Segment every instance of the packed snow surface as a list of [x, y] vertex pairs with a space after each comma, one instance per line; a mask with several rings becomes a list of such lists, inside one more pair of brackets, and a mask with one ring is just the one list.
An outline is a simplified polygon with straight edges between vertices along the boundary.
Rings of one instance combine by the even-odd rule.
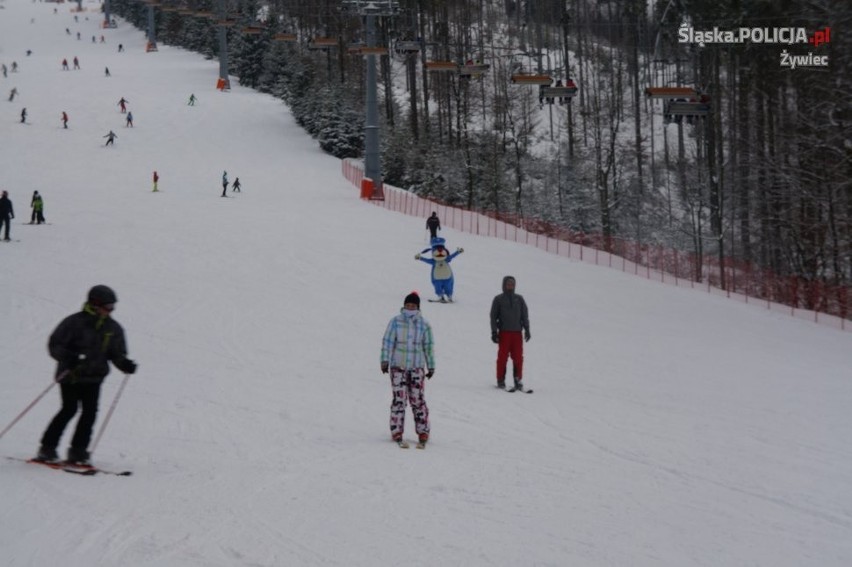
[[[852, 351], [849, 334], [689, 289], [676, 288], [550, 255], [526, 246], [444, 230], [449, 246], [466, 249], [454, 262], [457, 304], [422, 303], [436, 338], [437, 372], [426, 385], [433, 435], [427, 450], [401, 450], [389, 440], [390, 380], [379, 372], [380, 336], [410, 290], [432, 297], [428, 268], [413, 258], [425, 245], [424, 219], [399, 215], [361, 201], [332, 158], [298, 128], [282, 101], [235, 85], [229, 94], [215, 91], [219, 63], [160, 43], [158, 53], [145, 53], [145, 35], [119, 19], [118, 29], [102, 29], [94, 2], [76, 23], [70, 5], [8, 0], [0, 5], [0, 61], [19, 70], [0, 80], [0, 187], [9, 191], [16, 210], [11, 243], [0, 243], [0, 427], [7, 425], [51, 382], [54, 365], [45, 348], [55, 324], [80, 307], [90, 286], [111, 285], [120, 297], [114, 317], [123, 325], [139, 372], [130, 378], [93, 459], [105, 468], [134, 471], [133, 477], [83, 477], [1, 459], [0, 564], [7, 566], [569, 566], [844, 566], [852, 564]], [[525, 382], [534, 395], [508, 394], [495, 389], [495, 348], [489, 339], [488, 310], [505, 274], [514, 275], [530, 309], [532, 339], [526, 346]], [[55, 388], [0, 440], [0, 455], [33, 456], [46, 423], [60, 406]], [[115, 369], [102, 387], [99, 428], [124, 376]], [[43, 194], [48, 226], [26, 226], [35, 189]], [[242, 183], [242, 192], [220, 197], [222, 171]], [[136, 125], [129, 129], [116, 102], [127, 98]], [[60, 61], [78, 56], [81, 70], [62, 71]], [[103, 147], [109, 129], [119, 135], [113, 147]], [[415, 439], [409, 411], [406, 436]], [[150, 190], [156, 169], [160, 192]]]

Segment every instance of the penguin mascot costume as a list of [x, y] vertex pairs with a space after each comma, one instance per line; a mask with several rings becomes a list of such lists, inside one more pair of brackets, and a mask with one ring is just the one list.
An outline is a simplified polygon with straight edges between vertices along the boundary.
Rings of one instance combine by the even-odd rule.
[[[431, 248], [425, 249], [420, 253], [415, 255], [415, 260], [419, 260], [432, 266], [431, 273], [431, 280], [439, 302], [452, 302], [453, 298], [454, 278], [450, 263], [454, 258], [463, 252], [463, 248], [459, 248], [451, 255], [445, 247], [445, 238], [437, 237], [431, 240]], [[421, 255], [431, 250], [431, 258], [425, 258]]]

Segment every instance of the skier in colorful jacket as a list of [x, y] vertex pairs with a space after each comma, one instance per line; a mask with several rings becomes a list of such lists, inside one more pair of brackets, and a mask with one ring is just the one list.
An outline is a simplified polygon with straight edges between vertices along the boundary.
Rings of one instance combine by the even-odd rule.
[[[441, 302], [453, 302], [454, 276], [450, 264], [453, 259], [464, 251], [462, 248], [458, 248], [451, 255], [445, 247], [445, 238], [436, 237], [431, 240], [431, 248], [423, 251], [419, 254], [415, 254], [415, 260], [419, 260], [432, 266], [431, 275], [431, 280], [436, 294]], [[422, 254], [431, 250], [431, 258], [423, 258]]]
[[393, 398], [390, 413], [390, 428], [392, 439], [398, 442], [402, 441], [405, 419], [406, 400], [411, 404], [416, 431], [421, 444], [425, 444], [429, 437], [430, 427], [428, 407], [424, 395], [425, 380], [433, 376], [435, 369], [432, 328], [420, 312], [420, 297], [415, 291], [405, 297], [400, 313], [391, 319], [383, 336], [380, 363], [381, 373], [390, 373]]

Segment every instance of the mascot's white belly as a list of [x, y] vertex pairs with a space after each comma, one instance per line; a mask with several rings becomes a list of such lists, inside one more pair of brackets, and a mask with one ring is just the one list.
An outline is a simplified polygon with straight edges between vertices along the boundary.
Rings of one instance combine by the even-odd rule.
[[443, 259], [439, 260], [437, 258], [434, 266], [432, 275], [433, 279], [438, 280], [444, 280], [452, 278], [453, 275], [449, 263]]

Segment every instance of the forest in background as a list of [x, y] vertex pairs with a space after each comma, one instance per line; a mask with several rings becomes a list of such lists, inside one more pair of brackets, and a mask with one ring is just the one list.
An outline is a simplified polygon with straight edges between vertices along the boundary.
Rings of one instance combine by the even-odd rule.
[[[723, 266], [714, 283], [725, 288], [733, 274], [749, 273], [760, 284], [754, 294], [772, 295], [765, 281], [783, 281], [796, 289], [786, 301], [848, 317], [848, 293], [852, 276], [852, 74], [849, 60], [852, 7], [828, 0], [810, 2], [726, 0], [721, 1], [553, 0], [379, 0], [375, 4], [392, 8], [393, 15], [378, 18], [378, 44], [388, 50], [379, 60], [383, 181], [446, 204], [482, 211], [532, 230], [579, 239], [611, 252], [623, 241], [688, 251], [693, 259], [690, 276], [698, 282], [707, 277], [706, 263]], [[144, 30], [153, 3], [157, 40], [217, 58], [219, 27], [227, 29], [229, 71], [241, 84], [286, 100], [298, 122], [328, 152], [339, 157], [362, 157], [364, 134], [364, 22], [359, 13], [365, 2], [332, 0], [110, 0], [110, 10]], [[682, 25], [698, 30], [798, 28], [833, 31], [825, 45], [766, 43], [680, 43]], [[666, 101], [645, 96], [649, 87], [688, 87], [696, 90], [710, 109], [706, 116], [663, 117]], [[576, 95], [562, 101], [539, 98], [539, 86], [512, 82], [520, 74], [544, 75], [577, 85]], [[783, 53], [828, 56], [828, 67], [782, 67]], [[488, 70], [468, 75], [457, 71], [467, 63], [484, 63]], [[432, 71], [431, 62], [453, 63], [456, 71]]]

